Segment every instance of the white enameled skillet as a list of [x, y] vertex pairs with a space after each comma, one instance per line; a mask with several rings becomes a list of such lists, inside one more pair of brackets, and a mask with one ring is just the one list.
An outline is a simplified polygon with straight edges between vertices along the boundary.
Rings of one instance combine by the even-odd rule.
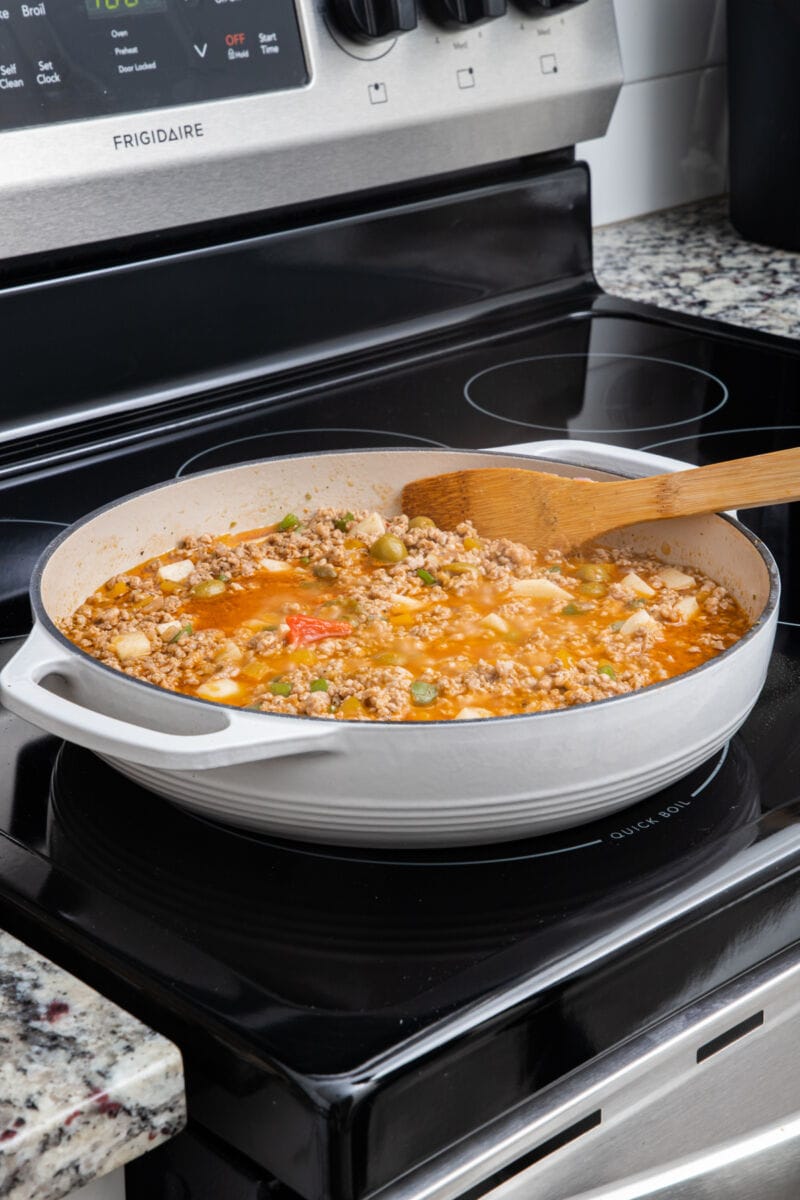
[[[171, 693], [104, 666], [68, 641], [55, 626], [108, 577], [167, 550], [186, 534], [257, 528], [289, 511], [300, 513], [325, 505], [397, 511], [402, 485], [417, 477], [481, 465], [536, 466], [526, 454], [396, 449], [293, 456], [221, 469], [147, 489], [89, 515], [62, 533], [41, 556], [31, 582], [34, 630], [0, 675], [0, 695], [7, 708], [44, 729], [94, 751], [152, 792], [218, 821], [284, 837], [341, 844], [393, 847], [452, 845], [510, 840], [580, 824], [629, 805], [683, 776], [714, 754], [745, 720], [765, 680], [777, 619], [779, 584], [776, 566], [766, 547], [732, 518], [714, 515], [635, 526], [614, 538], [666, 561], [696, 566], [729, 588], [754, 621], [745, 637], [715, 659], [677, 678], [629, 694], [569, 709], [486, 720], [414, 723], [352, 722], [247, 712]], [[590, 453], [622, 461], [622, 474], [664, 470], [658, 459], [630, 471], [631, 453], [594, 446]], [[551, 461], [546, 468], [560, 474], [607, 478], [601, 471]]]

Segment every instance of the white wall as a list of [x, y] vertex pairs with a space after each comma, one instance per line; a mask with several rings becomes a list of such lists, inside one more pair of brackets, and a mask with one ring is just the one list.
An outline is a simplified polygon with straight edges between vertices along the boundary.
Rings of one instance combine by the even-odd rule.
[[725, 76], [725, 0], [614, 0], [625, 81], [606, 137], [578, 145], [576, 154], [590, 163], [593, 183], [593, 223], [601, 225], [727, 191], [727, 126]]

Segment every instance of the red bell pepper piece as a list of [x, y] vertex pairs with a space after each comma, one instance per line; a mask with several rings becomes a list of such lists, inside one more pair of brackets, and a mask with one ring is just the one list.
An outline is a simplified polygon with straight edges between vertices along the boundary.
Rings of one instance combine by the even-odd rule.
[[286, 621], [289, 628], [287, 639], [288, 644], [292, 646], [303, 646], [330, 637], [349, 636], [353, 631], [352, 626], [346, 622], [329, 620], [302, 614], [296, 614], [287, 616]]

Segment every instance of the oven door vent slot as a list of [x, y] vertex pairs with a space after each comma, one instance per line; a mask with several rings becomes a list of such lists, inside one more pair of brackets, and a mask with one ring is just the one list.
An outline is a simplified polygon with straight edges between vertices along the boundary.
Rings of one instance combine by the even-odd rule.
[[493, 1190], [511, 1178], [519, 1175], [528, 1168], [571, 1143], [602, 1124], [602, 1110], [598, 1109], [580, 1120], [560, 1131], [483, 1180], [476, 1186], [460, 1196], [458, 1200], [472, 1200]]
[[760, 1010], [703, 1045], [696, 1051], [696, 1060], [698, 1064], [704, 1061], [741, 1038], [764, 1024], [764, 1011]]

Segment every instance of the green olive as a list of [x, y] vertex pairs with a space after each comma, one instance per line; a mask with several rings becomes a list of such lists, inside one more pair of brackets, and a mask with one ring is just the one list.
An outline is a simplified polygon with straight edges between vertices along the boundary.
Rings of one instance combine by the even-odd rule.
[[436, 528], [436, 524], [434, 520], [425, 516], [415, 516], [409, 522], [409, 529], [428, 528]]
[[434, 703], [438, 697], [438, 687], [434, 684], [421, 680], [417, 680], [411, 684], [410, 689], [411, 699], [413, 704], [420, 707], [425, 707]]
[[598, 563], [587, 563], [579, 565], [576, 572], [578, 578], [587, 582], [607, 582], [611, 576], [612, 568], [610, 564]]
[[369, 552], [372, 557], [382, 562], [393, 563], [399, 562], [406, 558], [408, 553], [406, 546], [398, 537], [387, 533], [378, 538], [370, 547]]
[[225, 581], [217, 578], [203, 581], [195, 585], [192, 589], [192, 594], [198, 598], [203, 600], [212, 599], [224, 593], [227, 589]]

